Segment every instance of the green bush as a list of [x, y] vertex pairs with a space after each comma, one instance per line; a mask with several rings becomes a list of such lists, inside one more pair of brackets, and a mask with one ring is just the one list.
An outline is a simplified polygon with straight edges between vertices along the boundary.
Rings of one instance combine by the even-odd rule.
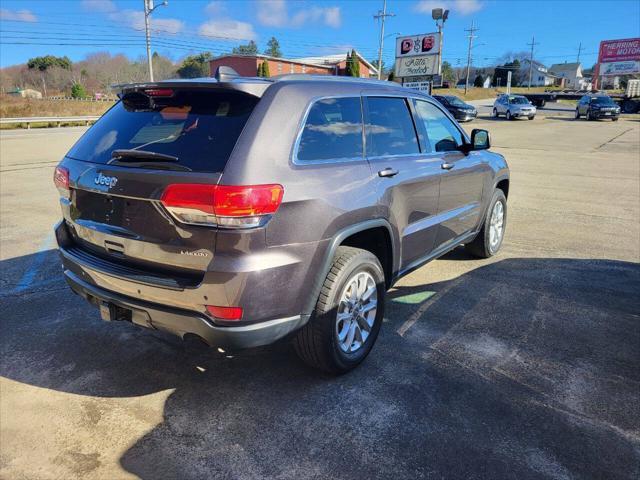
[[88, 95], [86, 90], [83, 85], [77, 83], [72, 86], [71, 90], [71, 94], [72, 98], [86, 98]]

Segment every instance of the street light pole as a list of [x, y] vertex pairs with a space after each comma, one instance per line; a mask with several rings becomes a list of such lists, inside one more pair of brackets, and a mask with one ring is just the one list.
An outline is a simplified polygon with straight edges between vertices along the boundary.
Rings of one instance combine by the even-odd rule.
[[150, 32], [150, 22], [149, 18], [151, 14], [154, 10], [160, 6], [168, 6], [168, 1], [164, 0], [161, 4], [154, 7], [153, 4], [153, 0], [143, 0], [144, 4], [145, 33], [146, 39], [146, 49], [147, 55], [149, 76], [149, 80], [152, 82], [154, 81], [152, 59], [151, 53]]
[[381, 27], [379, 43], [378, 62], [377, 68], [378, 72], [377, 77], [379, 81], [381, 79], [382, 69], [382, 60], [384, 40], [384, 29], [385, 19], [387, 16], [392, 17], [396, 15], [392, 13], [386, 14], [386, 0], [383, 0], [383, 7], [382, 11], [379, 11], [377, 15], [373, 15], [375, 19], [381, 19]]
[[442, 85], [443, 78], [442, 67], [443, 38], [443, 30], [444, 24], [448, 18], [449, 12], [448, 10], [444, 10], [441, 8], [432, 9], [432, 18], [435, 22], [438, 30], [439, 43], [439, 50], [437, 56], [438, 66], [437, 70], [440, 76], [441, 81], [440, 85]]

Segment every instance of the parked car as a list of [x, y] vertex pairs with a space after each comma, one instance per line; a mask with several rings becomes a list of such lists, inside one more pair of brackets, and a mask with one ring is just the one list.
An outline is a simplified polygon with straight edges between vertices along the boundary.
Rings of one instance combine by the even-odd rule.
[[534, 119], [537, 112], [536, 108], [526, 97], [518, 95], [511, 95], [505, 94], [500, 96], [494, 101], [493, 112], [493, 116], [496, 118], [504, 114], [507, 119], [510, 120], [517, 118], [526, 117], [530, 120]]
[[433, 95], [433, 97], [441, 103], [454, 117], [457, 121], [470, 121], [477, 117], [477, 109], [473, 106], [464, 102], [457, 97], [452, 95]]
[[490, 133], [476, 128], [469, 137], [439, 103], [426, 95], [389, 82], [309, 76], [284, 76], [271, 79], [229, 78], [132, 84], [122, 87], [119, 101], [81, 137], [55, 169], [54, 181], [59, 191], [63, 219], [55, 228], [65, 279], [73, 290], [99, 308], [102, 319], [127, 321], [143, 327], [167, 331], [182, 337], [197, 336], [211, 346], [228, 350], [253, 347], [291, 339], [301, 359], [328, 372], [344, 372], [357, 366], [370, 352], [383, 322], [386, 292], [399, 278], [462, 244], [475, 256], [486, 258], [500, 251], [506, 224], [510, 172], [503, 156], [490, 152]]
[[584, 95], [579, 101], [576, 107], [575, 114], [575, 118], [578, 119], [583, 115], [587, 120], [591, 120], [603, 118], [610, 118], [614, 121], [618, 120], [620, 113], [620, 106], [612, 100], [609, 96], [603, 95]]

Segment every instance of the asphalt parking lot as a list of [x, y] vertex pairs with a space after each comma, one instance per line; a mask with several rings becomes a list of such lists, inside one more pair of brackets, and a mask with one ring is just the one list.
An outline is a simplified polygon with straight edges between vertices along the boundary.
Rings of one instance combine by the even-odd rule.
[[84, 128], [0, 132], [1, 307], [0, 336], [0, 477], [16, 479], [300, 478], [635, 479], [640, 477], [640, 121], [636, 114], [616, 121], [572, 121], [570, 111], [542, 110], [534, 121], [495, 120], [484, 115], [464, 128], [489, 128], [496, 151], [506, 155], [512, 170], [507, 231], [502, 253], [488, 262], [472, 259], [459, 249], [407, 276], [390, 293], [386, 318], [377, 345], [365, 363], [354, 372], [337, 378], [324, 376], [302, 365], [287, 344], [228, 357], [187, 347], [174, 338], [127, 324], [101, 322], [98, 312], [68, 290], [62, 279], [51, 230], [60, 213], [51, 178], [55, 164]]

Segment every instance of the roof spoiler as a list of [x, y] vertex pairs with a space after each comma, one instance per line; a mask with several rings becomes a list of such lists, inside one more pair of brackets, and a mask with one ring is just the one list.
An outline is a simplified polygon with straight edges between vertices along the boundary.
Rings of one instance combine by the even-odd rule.
[[214, 77], [219, 82], [226, 82], [234, 79], [242, 76], [232, 68], [227, 66], [219, 66], [216, 71]]

